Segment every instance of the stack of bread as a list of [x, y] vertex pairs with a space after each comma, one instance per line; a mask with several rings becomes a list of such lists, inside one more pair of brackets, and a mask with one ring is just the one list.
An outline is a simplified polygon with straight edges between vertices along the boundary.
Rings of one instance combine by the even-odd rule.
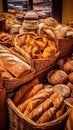
[[32, 31], [37, 32], [38, 26], [38, 16], [36, 12], [32, 11], [28, 11], [25, 15], [25, 20], [23, 22], [23, 26], [24, 32], [28, 32]]

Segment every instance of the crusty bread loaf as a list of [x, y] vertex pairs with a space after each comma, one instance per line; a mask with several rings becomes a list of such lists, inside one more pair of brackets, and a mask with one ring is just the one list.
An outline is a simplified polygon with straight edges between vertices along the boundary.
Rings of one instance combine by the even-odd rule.
[[50, 108], [42, 114], [42, 116], [38, 119], [36, 123], [40, 124], [43, 123], [47, 122], [51, 120], [56, 111], [55, 107], [52, 107]]
[[8, 78], [9, 79], [14, 77], [3, 67], [5, 66], [2, 66], [1, 60], [0, 62], [0, 70], [2, 73], [2, 77], [4, 78]]
[[[53, 93], [55, 94], [51, 94], [53, 95], [49, 97], [51, 98], [47, 98], [46, 100], [33, 110], [31, 112], [28, 116], [29, 118], [35, 121], [41, 116], [43, 112], [44, 112], [52, 106], [53, 106], [53, 100], [59, 95], [57, 93]], [[24, 114], [25, 114], [25, 113], [24, 112]]]
[[51, 120], [58, 109], [61, 105], [63, 100], [63, 97], [60, 95], [58, 95], [53, 102], [53, 106], [49, 108], [49, 109], [45, 111], [37, 121], [37, 123], [42, 123], [47, 122]]
[[5, 47], [1, 45], [0, 46], [0, 59], [2, 63], [5, 68], [6, 69], [13, 75], [16, 77], [22, 76], [24, 73], [26, 75], [27, 74], [31, 71], [31, 67], [25, 62], [18, 57], [13, 54]]
[[45, 88], [41, 90], [36, 94], [32, 97], [24, 101], [22, 104], [18, 105], [18, 109], [22, 112], [24, 112], [24, 111], [26, 108], [29, 102], [36, 99], [43, 99], [43, 100], [49, 97], [51, 93], [52, 94], [53, 93], [53, 89], [48, 87], [45, 87]]
[[68, 76], [70, 82], [73, 83], [73, 72], [71, 72]]
[[[14, 104], [17, 105], [18, 105], [18, 104], [23, 97], [25, 98], [25, 96], [28, 90], [34, 86], [34, 85], [39, 83], [39, 79], [37, 78], [35, 79], [34, 79], [30, 82], [27, 84], [23, 86], [17, 91], [15, 96], [13, 100]], [[30, 93], [31, 93], [31, 92], [30, 91]], [[31, 94], [31, 96], [32, 96], [32, 95]]]
[[62, 103], [62, 104], [59, 108], [57, 112], [55, 114], [53, 119], [55, 119], [61, 116], [63, 113], [65, 107], [65, 103]]

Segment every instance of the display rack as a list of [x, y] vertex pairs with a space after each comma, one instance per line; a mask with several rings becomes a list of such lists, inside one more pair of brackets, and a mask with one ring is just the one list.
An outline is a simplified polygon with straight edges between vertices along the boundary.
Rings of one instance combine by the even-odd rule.
[[53, 15], [52, 14], [52, 0], [33, 0], [33, 10], [39, 12], [40, 11], [44, 12], [49, 16]]

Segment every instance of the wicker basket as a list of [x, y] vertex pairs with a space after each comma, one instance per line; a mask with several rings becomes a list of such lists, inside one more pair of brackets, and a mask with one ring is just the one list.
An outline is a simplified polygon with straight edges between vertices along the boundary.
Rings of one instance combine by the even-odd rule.
[[10, 126], [10, 130], [62, 130], [62, 126], [64, 122], [68, 116], [70, 112], [70, 109], [66, 109], [68, 110], [61, 116], [55, 120], [51, 121], [47, 123], [40, 124], [40, 125], [35, 123], [35, 122], [31, 120], [27, 117], [25, 116], [19, 111], [10, 98], [7, 99], [8, 110], [9, 118]]
[[73, 49], [73, 37], [66, 37], [68, 38], [60, 39], [59, 38], [60, 51], [60, 56], [58, 57], [62, 58], [69, 55], [73, 50], [72, 47]]
[[[50, 39], [51, 39], [55, 41], [55, 44], [57, 49], [57, 51], [55, 55], [49, 58], [45, 58], [45, 59], [32, 59], [31, 56], [27, 53], [22, 48], [19, 47], [17, 40], [19, 37], [22, 37], [27, 34], [25, 33], [17, 35], [15, 39], [15, 46], [16, 48], [20, 52], [20, 54], [22, 54], [25, 58], [28, 59], [32, 65], [36, 69], [37, 72], [44, 69], [44, 68], [49, 68], [49, 66], [50, 66], [55, 63], [56, 60], [59, 56], [60, 52], [59, 52], [58, 39], [56, 38], [55, 39], [52, 39], [51, 37]], [[30, 33], [32, 33], [30, 32]], [[27, 33], [28, 34], [28, 33]], [[49, 37], [49, 36], [48, 37]]]

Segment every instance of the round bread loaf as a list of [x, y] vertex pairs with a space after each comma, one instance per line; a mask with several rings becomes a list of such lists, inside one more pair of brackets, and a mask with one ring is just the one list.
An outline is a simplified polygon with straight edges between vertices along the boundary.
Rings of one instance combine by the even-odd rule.
[[60, 70], [53, 70], [52, 72], [51, 70], [49, 74], [48, 72], [47, 78], [49, 83], [53, 84], [52, 85], [58, 84], [62, 83], [61, 84], [65, 82], [67, 79], [67, 75], [64, 71]]
[[38, 14], [36, 12], [32, 11], [28, 11], [25, 15], [25, 17], [24, 15], [25, 19], [30, 20], [38, 20]]
[[56, 92], [62, 95], [63, 97], [64, 98], [65, 98], [69, 97], [70, 93], [70, 89], [67, 85], [63, 84], [58, 84], [53, 87], [54, 91], [55, 92]]
[[48, 26], [54, 27], [55, 28], [57, 26], [58, 22], [53, 18], [48, 18], [45, 20], [45, 24]]
[[73, 72], [69, 74], [68, 77], [71, 83], [73, 83]]
[[68, 73], [69, 73], [73, 72], [73, 60], [70, 60], [66, 62], [65, 63], [63, 66], [63, 70]]

